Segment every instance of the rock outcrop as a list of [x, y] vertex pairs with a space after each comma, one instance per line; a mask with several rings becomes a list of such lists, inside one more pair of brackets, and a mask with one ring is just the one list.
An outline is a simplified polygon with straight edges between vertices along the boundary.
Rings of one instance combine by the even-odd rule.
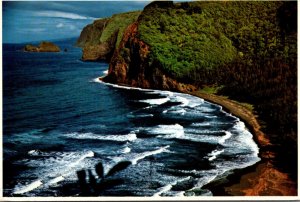
[[83, 48], [82, 61], [94, 61], [103, 60], [109, 62], [116, 48], [119, 44], [125, 28], [130, 24], [136, 20], [140, 12], [129, 12], [125, 13], [114, 15], [110, 18], [96, 20], [91, 24], [87, 25], [82, 31], [77, 41], [77, 46]]
[[38, 46], [36, 46], [29, 44], [24, 47], [24, 51], [29, 52], [60, 52], [60, 48], [56, 45], [53, 43], [45, 41], [41, 42]]

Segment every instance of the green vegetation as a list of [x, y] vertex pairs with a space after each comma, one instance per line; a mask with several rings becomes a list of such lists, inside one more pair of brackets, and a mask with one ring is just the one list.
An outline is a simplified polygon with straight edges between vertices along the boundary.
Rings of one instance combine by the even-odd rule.
[[[232, 61], [237, 57], [262, 56], [267, 57], [272, 55], [278, 42], [276, 37], [279, 32], [279, 28], [276, 21], [276, 11], [283, 2], [192, 2], [190, 3], [172, 4], [169, 7], [149, 6], [144, 11], [141, 17], [139, 29], [141, 39], [147, 43], [152, 47], [152, 51], [151, 55], [153, 59], [158, 61], [166, 72], [179, 78], [189, 78], [189, 81], [199, 81], [196, 72], [217, 67]], [[249, 63], [253, 62], [249, 59]]]
[[178, 5], [166, 8], [155, 7], [154, 9], [146, 8], [142, 14], [139, 28], [140, 38], [151, 46], [151, 57], [159, 62], [165, 71], [179, 78], [192, 77], [193, 74], [201, 68], [212, 69], [225, 63], [231, 61], [237, 56], [237, 52], [231, 40], [214, 26], [214, 19], [210, 17], [207, 17], [207, 13], [200, 10], [195, 9], [195, 13], [191, 13], [189, 9], [184, 9], [185, 5], [195, 5], [193, 4], [178, 4]]
[[205, 86], [199, 91], [202, 92], [210, 94], [215, 94], [220, 90], [222, 89], [222, 86]]
[[116, 45], [117, 48], [122, 38], [124, 32], [127, 27], [132, 23], [136, 21], [141, 12], [140, 11], [136, 11], [134, 12], [130, 12], [113, 15], [108, 21], [107, 24], [100, 37], [100, 42], [102, 43], [110, 39], [113, 34], [118, 31], [118, 35]]
[[150, 64], [161, 67], [164, 72], [170, 76], [183, 82], [193, 84], [201, 88], [204, 92], [222, 95], [246, 104], [249, 109], [254, 109], [261, 121], [267, 123], [263, 130], [270, 136], [274, 143], [290, 149], [290, 155], [296, 154], [297, 128], [297, 1], [286, 2], [272, 1], [225, 1], [223, 2], [194, 2], [173, 4], [172, 2], [161, 4], [157, 2], [149, 4], [139, 18], [139, 37], [151, 46]]

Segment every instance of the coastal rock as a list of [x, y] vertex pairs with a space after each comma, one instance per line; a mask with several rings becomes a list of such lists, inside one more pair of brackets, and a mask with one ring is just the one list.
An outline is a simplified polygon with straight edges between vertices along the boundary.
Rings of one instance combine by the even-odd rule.
[[140, 12], [129, 12], [127, 13], [117, 14], [112, 16], [111, 18], [108, 18], [96, 20], [91, 24], [87, 25], [82, 31], [76, 45], [83, 48], [82, 61], [94, 61], [103, 60], [109, 62], [113, 54], [121, 39], [124, 29], [130, 24], [136, 20]]
[[195, 86], [179, 82], [169, 76], [162, 71], [160, 64], [155, 61], [150, 61], [149, 54], [151, 50], [150, 46], [138, 38], [138, 21], [128, 26], [128, 27], [125, 31], [122, 39], [119, 46], [114, 53], [110, 63], [108, 75], [102, 79], [106, 82], [115, 83], [132, 86], [146, 88], [150, 88], [170, 90], [186, 92], [184, 91], [192, 91], [197, 90]]
[[83, 51], [82, 60], [87, 61], [91, 61], [104, 60], [109, 61], [113, 53], [115, 48], [115, 44], [117, 39], [118, 31], [116, 31], [111, 37], [109, 40], [103, 43], [98, 44], [94, 45], [90, 45], [84, 46]]
[[83, 48], [84, 46], [88, 46], [93, 45], [99, 43], [99, 39], [109, 20], [109, 18], [107, 18], [103, 19], [96, 20], [91, 24], [90, 24], [83, 28], [83, 29], [77, 41], [76, 45]]
[[24, 51], [31, 52], [60, 52], [60, 48], [56, 45], [53, 43], [45, 41], [41, 42], [38, 46], [36, 46], [29, 44], [24, 47]]

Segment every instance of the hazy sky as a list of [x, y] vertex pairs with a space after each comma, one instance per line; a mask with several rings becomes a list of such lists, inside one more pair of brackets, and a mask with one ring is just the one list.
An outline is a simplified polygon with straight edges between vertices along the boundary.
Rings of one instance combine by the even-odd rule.
[[3, 1], [2, 10], [3, 16], [2, 20], [3, 24], [3, 43], [18, 43], [34, 41], [59, 39], [75, 37], [78, 37], [83, 27], [92, 22], [98, 18], [108, 17], [116, 13], [138, 10], [142, 10], [150, 1], [72, 1], [17, 1]]

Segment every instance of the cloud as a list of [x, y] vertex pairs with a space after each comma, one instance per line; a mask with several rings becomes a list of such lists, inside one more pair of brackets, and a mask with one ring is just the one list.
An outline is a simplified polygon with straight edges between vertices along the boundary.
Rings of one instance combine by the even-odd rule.
[[65, 12], [57, 11], [38, 11], [40, 12], [35, 12], [35, 15], [41, 17], [46, 17], [57, 18], [61, 18], [77, 20], [85, 20], [90, 19], [95, 20], [96, 18], [85, 16], [74, 13]]
[[64, 27], [64, 24], [62, 23], [60, 23], [56, 25], [57, 28], [61, 28]]

